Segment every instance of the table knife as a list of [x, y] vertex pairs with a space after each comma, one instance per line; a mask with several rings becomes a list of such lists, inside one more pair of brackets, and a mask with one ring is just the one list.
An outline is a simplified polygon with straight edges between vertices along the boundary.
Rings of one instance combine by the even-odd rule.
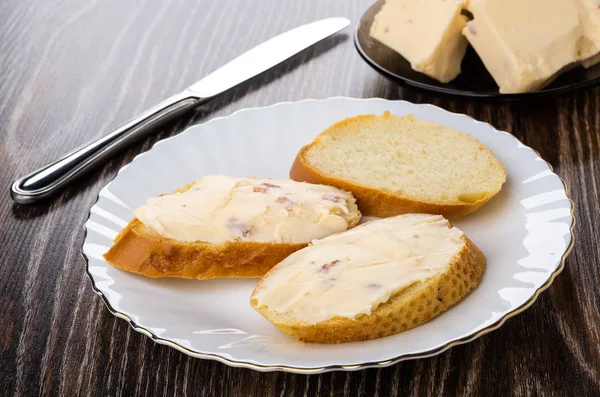
[[173, 118], [208, 101], [247, 80], [264, 72], [303, 50], [345, 28], [351, 23], [346, 18], [328, 18], [304, 25], [281, 34], [251, 49], [205, 77], [182, 92], [169, 98], [141, 114], [120, 128], [99, 139], [81, 146], [57, 160], [15, 181], [11, 188], [11, 196], [14, 201], [21, 204], [29, 204], [51, 196], [77, 177], [104, 162], [107, 158], [128, 145], [146, 136], [157, 124]]

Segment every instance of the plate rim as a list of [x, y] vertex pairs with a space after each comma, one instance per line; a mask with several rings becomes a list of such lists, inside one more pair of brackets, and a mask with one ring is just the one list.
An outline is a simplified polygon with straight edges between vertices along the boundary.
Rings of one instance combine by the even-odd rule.
[[367, 9], [361, 16], [355, 29], [353, 35], [354, 46], [363, 60], [376, 71], [388, 79], [400, 85], [424, 92], [463, 98], [503, 101], [514, 101], [527, 100], [547, 96], [565, 94], [592, 87], [596, 85], [600, 84], [600, 76], [586, 81], [565, 86], [547, 89], [545, 88], [534, 92], [505, 94], [498, 92], [480, 92], [460, 90], [450, 88], [440, 87], [425, 83], [422, 83], [396, 74], [383, 67], [373, 60], [366, 52], [361, 44], [358, 36], [360, 28], [364, 22], [366, 14], [374, 7], [378, 6], [385, 0], [378, 0], [370, 6]]
[[[118, 171], [98, 193], [96, 199], [91, 206], [83, 226], [84, 237], [79, 251], [85, 262], [85, 269], [94, 293], [100, 297], [111, 314], [126, 321], [134, 331], [144, 334], [159, 344], [166, 345], [192, 357], [217, 361], [233, 367], [247, 368], [261, 372], [282, 371], [300, 374], [315, 374], [336, 371], [354, 371], [369, 368], [378, 368], [390, 366], [402, 361], [435, 356], [455, 346], [467, 343], [501, 327], [507, 320], [521, 313], [530, 307], [564, 269], [566, 259], [573, 249], [575, 240], [574, 229], [576, 222], [574, 203], [570, 196], [568, 187], [564, 179], [554, 171], [553, 166], [541, 156], [538, 151], [524, 144], [520, 139], [506, 131], [499, 130], [489, 123], [477, 120], [467, 114], [452, 112], [435, 105], [427, 103], [419, 104], [404, 100], [391, 100], [383, 98], [356, 98], [340, 96], [319, 99], [309, 98], [297, 101], [284, 101], [265, 106], [258, 106], [239, 109], [227, 115], [213, 118], [202, 123], [191, 125], [179, 133], [156, 142], [147, 150], [138, 154], [128, 163], [121, 167]], [[91, 263], [83, 250], [87, 239], [87, 224], [102, 192], [108, 189], [121, 172], [140, 157], [146, 155], [157, 145], [174, 138], [194, 128], [208, 124], [218, 120], [228, 118], [242, 112], [262, 110], [285, 105], [291, 105], [304, 102], [326, 102], [332, 100], [399, 102], [414, 106], [430, 107], [448, 114], [465, 118], [477, 124], [484, 124], [492, 128], [495, 132], [508, 135], [517, 141], [520, 145], [533, 151], [537, 157], [546, 163], [551, 173], [561, 181], [567, 199], [570, 205], [571, 223], [569, 227], [570, 241], [568, 246], [561, 256], [559, 265], [525, 302], [504, 315], [495, 322], [480, 330], [460, 338], [453, 339], [442, 345], [426, 351], [410, 354], [402, 354], [383, 361], [374, 361], [351, 365], [334, 364], [314, 367], [299, 367], [284, 365], [273, 365], [257, 364], [243, 360], [230, 359], [213, 353], [204, 353], [184, 347], [178, 343], [158, 336], [148, 329], [139, 325], [128, 315], [114, 308], [102, 291], [98, 288], [89, 268]]]

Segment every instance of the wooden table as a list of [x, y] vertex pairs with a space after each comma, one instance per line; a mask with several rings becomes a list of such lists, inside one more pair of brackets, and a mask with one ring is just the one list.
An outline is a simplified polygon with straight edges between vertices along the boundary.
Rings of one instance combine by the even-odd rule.
[[[525, 103], [484, 103], [425, 95], [404, 90], [382, 78], [361, 60], [352, 43], [352, 31], [370, 1], [251, 1], [219, 0], [129, 1], [108, 0], [8, 1], [0, 3], [0, 247], [0, 395], [166, 395], [298, 395], [492, 395], [496, 393], [522, 395], [600, 395], [600, 90], [596, 88], [566, 96]], [[510, 132], [541, 153], [566, 181], [576, 205], [576, 243], [562, 274], [529, 310], [508, 321], [501, 329], [432, 358], [404, 362], [387, 368], [309, 376], [280, 373], [261, 373], [192, 358], [133, 331], [126, 322], [112, 316], [91, 288], [80, 252], [83, 238], [83, 224], [99, 190], [137, 154], [150, 148], [157, 140], [176, 134], [191, 125], [244, 108], [325, 96], [378, 97], [432, 103], [455, 112], [465, 113]], [[163, 98], [177, 92], [235, 56], [274, 35], [304, 23], [329, 16], [347, 16], [354, 22], [346, 34], [330, 39], [157, 132], [153, 137], [132, 147], [52, 200], [37, 206], [14, 206], [8, 193], [11, 181], [90, 139], [99, 137]]]

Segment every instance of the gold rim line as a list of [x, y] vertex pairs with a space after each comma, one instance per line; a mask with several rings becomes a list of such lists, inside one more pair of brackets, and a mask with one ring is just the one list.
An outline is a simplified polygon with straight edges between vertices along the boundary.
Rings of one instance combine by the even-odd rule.
[[[564, 179], [554, 171], [553, 166], [541, 156], [538, 151], [526, 145], [517, 137], [505, 131], [498, 130], [489, 123], [477, 120], [468, 115], [460, 113], [455, 113], [431, 104], [417, 104], [403, 100], [391, 100], [380, 98], [353, 98], [337, 96], [323, 99], [306, 99], [299, 101], [290, 101], [280, 102], [267, 106], [246, 108], [238, 110], [226, 116], [217, 117], [200, 124], [191, 126], [180, 133], [156, 142], [151, 149], [134, 157], [131, 162], [123, 166], [115, 175], [100, 191], [89, 212], [84, 227], [84, 237], [80, 252], [86, 264], [86, 273], [91, 282], [94, 293], [101, 297], [105, 305], [113, 315], [126, 321], [134, 330], [147, 336], [157, 343], [171, 347], [193, 357], [217, 361], [233, 367], [248, 368], [262, 372], [275, 371], [283, 371], [301, 374], [313, 374], [341, 370], [353, 371], [368, 368], [390, 366], [406, 360], [430, 357], [441, 353], [455, 346], [470, 342], [500, 327], [509, 319], [529, 308], [537, 299], [541, 293], [549, 287], [565, 267], [565, 261], [573, 248], [575, 239], [574, 228], [576, 223], [574, 203], [570, 197], [568, 187]], [[378, 361], [347, 365], [335, 364], [319, 367], [298, 367], [282, 365], [268, 365], [256, 364], [246, 361], [239, 361], [226, 358], [217, 354], [201, 352], [189, 349], [175, 342], [162, 338], [151, 331], [138, 325], [126, 314], [115, 309], [101, 290], [96, 286], [95, 281], [89, 269], [89, 260], [83, 249], [87, 235], [87, 224], [92, 214], [91, 210], [98, 202], [101, 193], [110, 186], [122, 170], [126, 168], [140, 157], [146, 155], [157, 145], [185, 133], [195, 127], [208, 124], [220, 119], [228, 118], [242, 112], [252, 111], [305, 102], [321, 102], [339, 100], [359, 101], [403, 102], [413, 106], [421, 106], [432, 107], [445, 113], [470, 119], [473, 122], [489, 126], [496, 132], [508, 135], [524, 147], [530, 149], [542, 160], [546, 163], [550, 170], [562, 183], [566, 197], [570, 204], [571, 223], [569, 228], [570, 240], [568, 247], [561, 256], [560, 263], [543, 284], [535, 290], [531, 297], [514, 309], [506, 313], [494, 323], [463, 337], [451, 340], [445, 344], [423, 352], [403, 354], [382, 361]]]

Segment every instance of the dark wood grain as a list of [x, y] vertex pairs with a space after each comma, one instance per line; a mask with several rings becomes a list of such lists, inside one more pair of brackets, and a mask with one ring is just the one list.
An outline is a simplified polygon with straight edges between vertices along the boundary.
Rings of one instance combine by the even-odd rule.
[[[526, 103], [483, 103], [430, 96], [401, 89], [380, 77], [361, 60], [354, 49], [350, 33], [370, 1], [294, 1], [176, 0], [172, 1], [64, 0], [5, 0], [0, 6], [0, 395], [86, 395], [162, 396], [223, 395], [239, 396], [388, 395], [430, 396], [447, 395], [600, 395], [600, 89], [589, 89], [572, 95]], [[156, 344], [111, 315], [91, 289], [80, 253], [85, 218], [99, 191], [123, 165], [158, 140], [180, 132], [187, 126], [246, 107], [328, 96], [380, 97], [430, 103], [481, 119], [510, 132], [541, 153], [566, 181], [576, 205], [576, 242], [563, 273], [529, 310], [510, 320], [497, 331], [432, 358], [401, 363], [387, 368], [306, 376], [281, 373], [260, 373], [192, 358], [170, 348]], [[14, 206], [8, 196], [9, 184], [17, 177], [40, 166], [92, 138], [101, 136], [141, 111], [190, 84], [247, 49], [287, 29], [328, 16], [347, 16], [355, 22], [346, 35], [321, 43], [271, 71], [221, 97], [196, 112], [157, 131], [153, 137], [128, 149], [51, 201], [37, 206]]]

